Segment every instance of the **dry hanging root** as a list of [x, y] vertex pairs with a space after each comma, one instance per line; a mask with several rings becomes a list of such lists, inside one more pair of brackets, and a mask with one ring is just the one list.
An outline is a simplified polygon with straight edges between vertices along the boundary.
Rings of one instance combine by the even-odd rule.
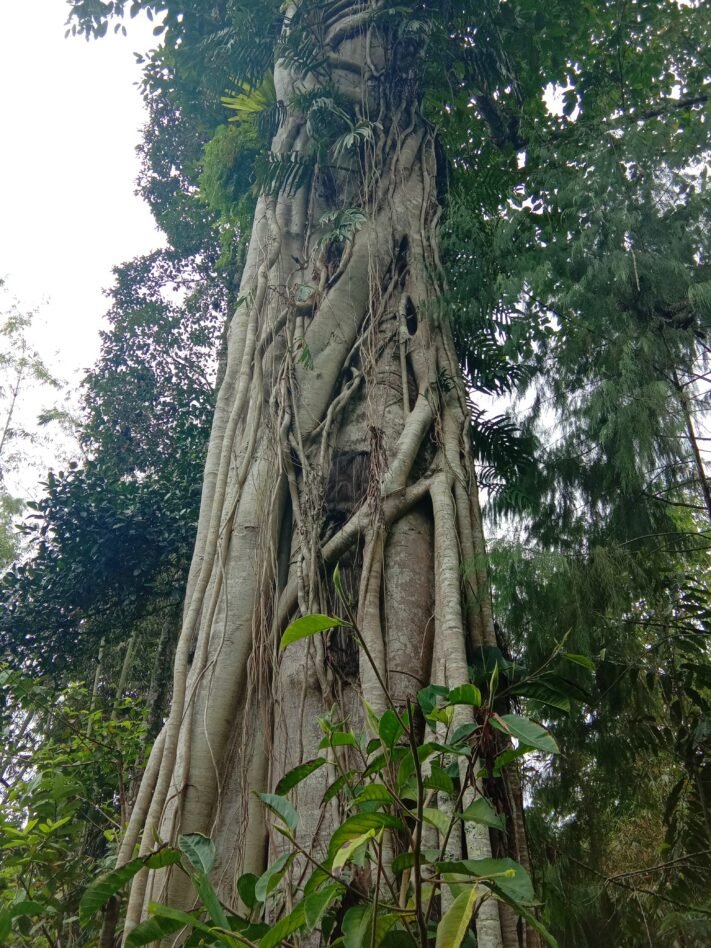
[[[433, 133], [420, 115], [417, 99], [422, 50], [378, 34], [370, 17], [344, 3], [330, 9], [328, 85], [351, 103], [356, 117], [371, 133], [337, 161], [317, 166], [295, 191], [259, 200], [209, 446], [197, 538], [176, 654], [171, 712], [153, 749], [120, 851], [119, 864], [130, 860], [140, 835], [142, 854], [184, 832], [203, 832], [215, 838], [219, 859], [214, 875], [225, 903], [237, 906], [231, 880], [241, 871], [261, 872], [277, 851], [251, 791], [269, 789], [289, 767], [317, 754], [319, 718], [338, 697], [342, 713], [358, 724], [363, 696], [377, 711], [384, 708], [383, 682], [402, 705], [433, 677], [433, 651], [449, 686], [467, 681], [467, 648], [492, 643], [493, 625], [482, 558], [484, 549], [468, 434], [470, 420], [448, 323], [437, 318], [440, 283], [436, 235], [438, 216]], [[277, 658], [279, 635], [295, 614], [337, 607], [329, 576], [339, 561], [369, 651], [377, 661], [377, 676], [326, 638]], [[339, 760], [299, 787], [303, 843], [307, 851], [321, 852], [340, 814], [319, 809], [321, 795]], [[150, 898], [188, 909], [192, 903], [179, 874], [166, 870], [135, 877], [126, 914], [126, 934], [141, 919]], [[307, 116], [290, 109], [272, 144], [276, 156], [313, 154]], [[479, 948], [513, 948], [503, 941], [496, 902], [491, 898], [477, 912]], [[364, 222], [345, 239], [328, 236], [334, 213], [357, 208]], [[274, 71], [277, 96], [287, 104], [303, 81], [281, 60]], [[487, 830], [471, 832], [456, 845], [476, 858], [491, 853]]]

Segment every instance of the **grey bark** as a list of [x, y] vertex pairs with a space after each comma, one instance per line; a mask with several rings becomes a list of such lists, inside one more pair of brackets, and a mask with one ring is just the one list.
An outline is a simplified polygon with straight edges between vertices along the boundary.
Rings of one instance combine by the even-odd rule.
[[[213, 875], [225, 902], [237, 906], [233, 879], [245, 870], [260, 873], [279, 851], [252, 791], [271, 789], [285, 771], [315, 754], [321, 737], [317, 718], [336, 702], [358, 728], [363, 698], [382, 711], [383, 691], [369, 668], [333, 634], [298, 643], [279, 658], [278, 641], [285, 624], [301, 612], [338, 609], [328, 577], [336, 560], [356, 601], [360, 629], [395, 700], [403, 703], [431, 679], [434, 651], [451, 686], [467, 680], [467, 642], [487, 642], [491, 635], [483, 566], [477, 562], [473, 580], [464, 582], [463, 555], [482, 555], [483, 541], [468, 433], [469, 416], [449, 326], [439, 307], [442, 285], [436, 240], [438, 218], [434, 133], [420, 114], [418, 82], [425, 48], [418, 42], [380, 34], [358, 3], [337, 6], [326, 38], [331, 66], [326, 82], [350, 103], [370, 133], [358, 146], [321, 165], [292, 193], [265, 195], [259, 200], [236, 313], [230, 325], [227, 357], [208, 453], [198, 532], [176, 657], [172, 705], [121, 851], [125, 861], [142, 831], [142, 852], [152, 849], [155, 836], [174, 841], [179, 833], [202, 832], [215, 838], [220, 860]], [[339, 813], [318, 806], [330, 775], [324, 767], [297, 791], [302, 846], [322, 855]], [[185, 907], [191, 900], [180, 874], [163, 871], [134, 880], [125, 931], [138, 922], [150, 898]], [[314, 154], [307, 118], [290, 107], [272, 146], [274, 156]], [[301, 76], [281, 60], [275, 67], [276, 95], [288, 107], [296, 89], [316, 88], [321, 79]], [[332, 240], [325, 213], [356, 207], [366, 222], [345, 241]], [[488, 900], [478, 916], [479, 948], [502, 945], [496, 901]], [[469, 857], [491, 855], [488, 831], [466, 838]], [[464, 616], [473, 581], [480, 601]]]

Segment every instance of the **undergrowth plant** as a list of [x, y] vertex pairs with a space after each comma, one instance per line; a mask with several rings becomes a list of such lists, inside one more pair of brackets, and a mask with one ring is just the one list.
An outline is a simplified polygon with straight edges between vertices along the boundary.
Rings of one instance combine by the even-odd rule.
[[[159, 841], [155, 850], [97, 878], [84, 893], [80, 907], [81, 922], [89, 926], [99, 911], [115, 914], [122, 889], [141, 871], [176, 867], [193, 882], [195, 907], [189, 912], [152, 901], [147, 906], [148, 916], [126, 935], [124, 948], [135, 948], [165, 940], [190, 946], [274, 948], [279, 945], [342, 945], [346, 948], [403, 948], [432, 945], [442, 948], [476, 945], [476, 921], [491, 899], [506, 904], [553, 947], [557, 943], [537, 917], [538, 904], [528, 872], [511, 858], [464, 859], [453, 855], [454, 835], [493, 831], [506, 834], [506, 814], [485, 795], [483, 787], [500, 778], [503, 768], [518, 766], [518, 759], [533, 752], [558, 754], [556, 742], [543, 726], [518, 714], [500, 712], [512, 695], [535, 686], [563, 702], [567, 700], [549, 666], [558, 659], [586, 666], [587, 659], [558, 650], [547, 666], [531, 676], [499, 655], [481, 655], [482, 662], [471, 669], [473, 680], [487, 678], [483, 688], [472, 682], [451, 689], [431, 684], [398, 708], [382, 680], [388, 708], [380, 716], [364, 701], [364, 729], [357, 733], [336, 707], [318, 720], [323, 735], [318, 756], [288, 771], [271, 791], [257, 794], [271, 817], [271, 832], [282, 839], [280, 856], [259, 876], [247, 872], [237, 879], [235, 905], [224, 905], [209, 877], [217, 856], [214, 840], [200, 833], [182, 834], [175, 847]], [[317, 855], [296, 839], [299, 812], [290, 798], [295, 788], [318, 770], [331, 765], [337, 774], [319, 804], [324, 813], [335, 801], [346, 815], [331, 835], [325, 855]], [[281, 652], [293, 643], [340, 626], [353, 634], [375, 674], [379, 673], [347, 604], [348, 621], [318, 613], [301, 617], [288, 627], [279, 643]]]
[[0, 668], [0, 724], [3, 736], [0, 766], [0, 944], [38, 948], [66, 948], [97, 943], [97, 925], [79, 926], [78, 904], [87, 880], [98, 866], [109, 866], [114, 861], [117, 841], [138, 774], [144, 765], [145, 711], [143, 704], [130, 696], [111, 702], [99, 702], [84, 686], [73, 684], [58, 692], [52, 683], [4, 666]]

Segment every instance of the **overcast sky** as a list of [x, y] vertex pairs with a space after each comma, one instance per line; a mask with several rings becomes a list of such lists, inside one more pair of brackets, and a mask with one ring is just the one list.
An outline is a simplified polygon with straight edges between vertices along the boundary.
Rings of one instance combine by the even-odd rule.
[[74, 377], [93, 362], [97, 354], [102, 313], [107, 309], [102, 290], [111, 284], [111, 266], [156, 247], [161, 242], [147, 207], [133, 194], [138, 162], [135, 151], [144, 117], [136, 84], [139, 74], [132, 51], [146, 49], [153, 41], [150, 24], [130, 20], [128, 38], [112, 35], [89, 43], [79, 38], [64, 38], [67, 4], [62, 0], [2, 0], [3, 14], [0, 35], [0, 107], [2, 147], [0, 153], [0, 274], [26, 309], [43, 302], [41, 346], [47, 357], [57, 350], [53, 365], [66, 377]]
[[[107, 299], [102, 292], [112, 284], [112, 266], [160, 246], [161, 239], [146, 205], [133, 193], [139, 164], [135, 151], [145, 117], [136, 83], [140, 75], [133, 52], [148, 50], [155, 42], [151, 23], [128, 21], [128, 37], [113, 34], [92, 42], [65, 36], [66, 0], [2, 0], [0, 39], [0, 274], [23, 310], [40, 309], [33, 341], [54, 374], [69, 383], [67, 391], [24, 392], [19, 421], [30, 428], [40, 409], [56, 404], [76, 411], [77, 383], [97, 358]], [[31, 450], [26, 463], [6, 477], [6, 486], [13, 492], [30, 498], [40, 491], [38, 480], [50, 466], [59, 466], [77, 449], [54, 429]]]

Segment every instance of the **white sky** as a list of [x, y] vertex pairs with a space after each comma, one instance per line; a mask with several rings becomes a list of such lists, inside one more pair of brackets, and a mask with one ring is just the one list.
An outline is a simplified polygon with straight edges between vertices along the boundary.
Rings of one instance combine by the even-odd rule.
[[155, 42], [150, 24], [128, 21], [128, 37], [110, 35], [90, 43], [78, 38], [64, 38], [67, 5], [61, 0], [1, 0], [0, 49], [0, 272], [24, 309], [42, 303], [40, 348], [58, 374], [74, 381], [98, 355], [100, 320], [108, 304], [101, 291], [112, 283], [111, 267], [161, 244], [147, 206], [133, 193], [138, 164], [135, 148], [145, 119], [136, 82], [140, 74], [132, 51], [146, 49]]
[[[138, 19], [127, 21], [128, 37], [112, 34], [92, 42], [64, 35], [68, 7], [64, 0], [0, 0], [2, 23], [0, 37], [0, 275], [23, 311], [40, 308], [32, 341], [55, 376], [69, 383], [68, 391], [25, 391], [18, 421], [31, 428], [40, 409], [52, 405], [76, 410], [77, 383], [99, 355], [99, 334], [108, 302], [103, 291], [112, 284], [111, 267], [160, 246], [162, 241], [146, 205], [133, 193], [139, 164], [135, 149], [146, 118], [136, 83], [141, 75], [132, 52], [147, 50], [156, 43], [150, 23]], [[27, 498], [38, 495], [39, 481], [49, 466], [61, 466], [76, 449], [52, 426], [28, 452], [27, 464], [9, 474], [6, 484], [10, 490]]]

